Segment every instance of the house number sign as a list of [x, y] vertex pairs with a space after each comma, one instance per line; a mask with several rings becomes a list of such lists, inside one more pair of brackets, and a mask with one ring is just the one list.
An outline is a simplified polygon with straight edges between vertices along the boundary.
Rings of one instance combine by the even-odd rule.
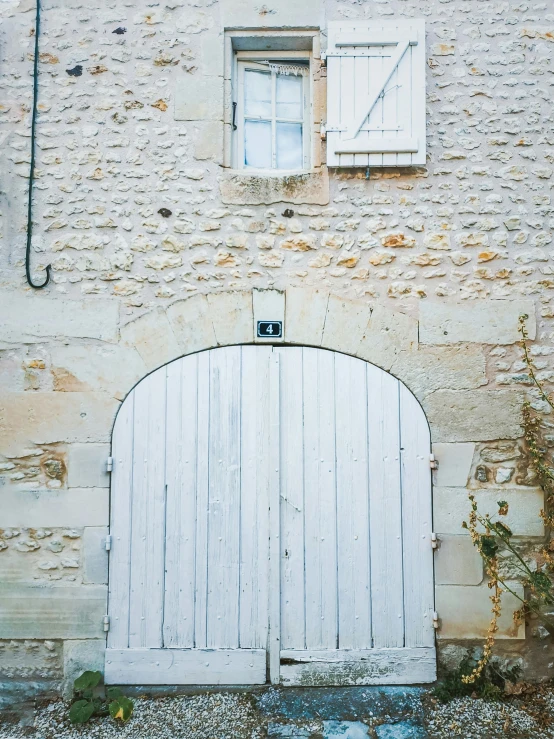
[[282, 338], [282, 321], [257, 321], [257, 336], [261, 338]]

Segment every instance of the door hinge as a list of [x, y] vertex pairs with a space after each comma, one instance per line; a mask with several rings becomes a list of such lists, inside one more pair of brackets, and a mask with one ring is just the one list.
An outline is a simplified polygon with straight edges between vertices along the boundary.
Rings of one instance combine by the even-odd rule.
[[109, 615], [104, 615], [103, 620], [103, 629], [105, 632], [109, 631], [110, 625], [110, 619]]
[[436, 630], [440, 629], [439, 628], [439, 617], [437, 612], [435, 610], [433, 613], [433, 628]]
[[107, 458], [106, 467], [106, 471], [108, 472], [112, 472], [113, 470], [113, 466], [114, 460], [112, 456], [111, 456]]
[[436, 533], [432, 532], [434, 533], [431, 533], [431, 545], [432, 549], [437, 549], [438, 547], [438, 539]]
[[112, 539], [112, 535], [108, 534], [105, 539], [105, 549], [108, 551], [112, 550], [111, 549]]
[[430, 454], [430, 466], [432, 470], [437, 470], [439, 467], [439, 463], [436, 459], [434, 454]]

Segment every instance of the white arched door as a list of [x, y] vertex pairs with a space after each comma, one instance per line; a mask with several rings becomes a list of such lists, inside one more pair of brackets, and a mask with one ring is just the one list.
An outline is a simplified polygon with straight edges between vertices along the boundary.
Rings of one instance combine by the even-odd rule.
[[224, 347], [184, 357], [152, 373], [137, 385], [124, 402], [114, 427], [109, 595], [110, 624], [105, 673], [107, 683], [138, 684], [261, 684], [270, 681], [290, 685], [345, 685], [421, 683], [435, 680], [431, 519], [430, 437], [425, 415], [413, 395], [391, 375], [359, 359], [319, 348], [256, 346]]

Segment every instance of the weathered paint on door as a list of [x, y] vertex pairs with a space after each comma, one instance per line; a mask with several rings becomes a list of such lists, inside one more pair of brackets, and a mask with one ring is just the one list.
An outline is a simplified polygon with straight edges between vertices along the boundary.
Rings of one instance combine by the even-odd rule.
[[133, 684], [256, 684], [267, 682], [310, 685], [381, 684], [427, 682], [435, 678], [431, 528], [430, 438], [424, 413], [409, 391], [386, 372], [352, 357], [324, 350], [298, 347], [237, 346], [212, 350], [182, 358], [151, 374], [134, 389], [122, 406], [114, 428], [109, 605], [110, 621], [106, 659], [106, 681]]

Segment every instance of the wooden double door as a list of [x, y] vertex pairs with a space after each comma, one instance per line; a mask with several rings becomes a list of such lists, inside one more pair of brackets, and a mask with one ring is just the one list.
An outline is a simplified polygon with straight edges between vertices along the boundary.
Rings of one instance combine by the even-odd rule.
[[425, 416], [414, 396], [391, 375], [361, 360], [316, 348], [251, 345], [219, 348], [181, 358], [147, 376], [126, 398], [116, 420], [113, 437], [108, 645], [104, 677], [109, 684], [224, 684], [347, 685], [420, 683], [435, 680], [431, 522], [430, 437]]

